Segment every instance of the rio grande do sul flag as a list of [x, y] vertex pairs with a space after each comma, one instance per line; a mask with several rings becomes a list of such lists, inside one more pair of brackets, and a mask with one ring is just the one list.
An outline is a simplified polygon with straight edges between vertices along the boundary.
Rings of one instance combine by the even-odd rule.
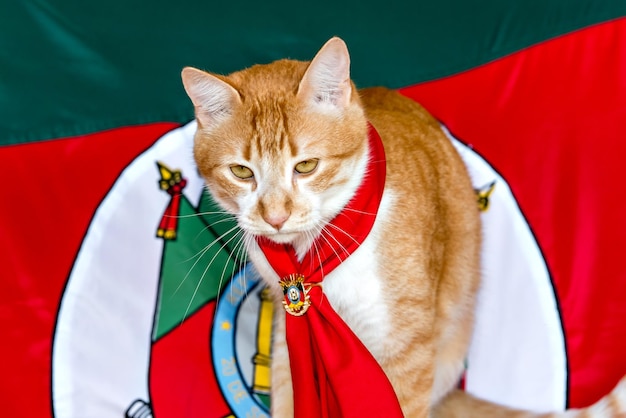
[[[622, 170], [626, 149], [623, 139], [626, 98], [626, 5], [610, 1], [474, 2], [451, 0], [400, 6], [365, 2], [358, 9], [330, 2], [307, 5], [296, 11], [285, 2], [212, 5], [204, 2], [164, 5], [115, 1], [95, 7], [63, 1], [10, 3], [0, 15], [0, 157], [6, 182], [0, 205], [0, 320], [4, 329], [0, 394], [6, 417], [146, 417], [214, 417], [267, 415], [268, 307], [253, 272], [241, 265], [242, 255], [230, 237], [230, 222], [216, 218], [194, 170], [189, 153], [192, 111], [180, 85], [179, 70], [187, 64], [222, 73], [283, 57], [309, 59], [329, 36], [344, 37], [352, 53], [353, 78], [359, 86], [388, 85], [421, 102], [465, 145], [458, 145], [473, 168], [478, 188], [496, 181], [485, 222], [486, 233], [494, 239], [485, 252], [503, 261], [489, 270], [509, 273], [488, 283], [498, 296], [486, 296], [477, 338], [468, 362], [467, 388], [500, 401], [537, 407], [587, 405], [606, 393], [626, 370], [626, 270], [619, 259], [626, 245]], [[533, 386], [550, 395], [539, 405], [530, 405]], [[488, 315], [506, 296], [519, 302]]]

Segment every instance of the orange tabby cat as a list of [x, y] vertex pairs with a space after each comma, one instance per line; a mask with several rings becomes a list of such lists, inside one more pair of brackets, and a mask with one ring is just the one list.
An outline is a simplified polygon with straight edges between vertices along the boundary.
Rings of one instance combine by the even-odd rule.
[[[369, 158], [368, 121], [375, 127], [383, 141], [388, 165], [384, 192], [373, 228], [358, 250], [324, 278], [323, 291], [335, 311], [345, 321], [378, 361], [394, 388], [405, 417], [519, 417], [552, 416], [513, 411], [478, 399], [456, 389], [462, 370], [472, 331], [475, 297], [480, 278], [479, 260], [481, 229], [475, 195], [464, 164], [436, 121], [419, 105], [391, 90], [380, 88], [357, 91], [350, 79], [348, 50], [340, 38], [329, 40], [310, 63], [287, 60], [257, 66], [226, 76], [213, 75], [188, 67], [182, 71], [183, 84], [195, 107], [198, 128], [195, 139], [194, 155], [199, 169], [213, 197], [226, 210], [234, 215], [243, 231], [249, 257], [276, 297], [272, 377], [272, 416], [287, 417], [294, 415], [292, 385], [285, 336], [285, 312], [280, 303], [284, 296], [276, 275], [256, 242], [259, 235], [279, 243], [291, 244], [300, 258], [310, 250], [315, 238], [352, 198], [360, 184]], [[562, 413], [553, 416], [626, 417], [626, 380], [608, 396], [587, 410]], [[397, 296], [387, 289], [402, 289], [402, 303], [398, 303]]]

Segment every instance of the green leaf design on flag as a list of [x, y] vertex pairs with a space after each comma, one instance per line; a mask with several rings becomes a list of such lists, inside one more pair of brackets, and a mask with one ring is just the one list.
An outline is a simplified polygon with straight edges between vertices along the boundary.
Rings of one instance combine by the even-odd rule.
[[153, 336], [154, 342], [160, 338], [183, 321], [208, 302], [215, 299], [219, 293], [244, 264], [244, 252], [239, 246], [239, 239], [235, 220], [220, 209], [205, 191], [201, 197], [198, 208], [193, 207], [185, 195], [181, 196], [176, 239], [164, 240], [157, 311]]

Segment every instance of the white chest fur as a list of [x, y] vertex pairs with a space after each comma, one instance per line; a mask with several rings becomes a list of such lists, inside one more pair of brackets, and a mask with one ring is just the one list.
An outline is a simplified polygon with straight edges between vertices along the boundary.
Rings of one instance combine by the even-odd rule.
[[335, 310], [368, 348], [375, 357], [379, 358], [384, 355], [384, 346], [391, 329], [385, 295], [384, 278], [380, 277], [380, 261], [377, 249], [379, 248], [380, 230], [387, 214], [390, 197], [385, 193], [377, 219], [372, 230], [364, 242], [355, 252], [324, 279], [323, 284], [324, 292]]

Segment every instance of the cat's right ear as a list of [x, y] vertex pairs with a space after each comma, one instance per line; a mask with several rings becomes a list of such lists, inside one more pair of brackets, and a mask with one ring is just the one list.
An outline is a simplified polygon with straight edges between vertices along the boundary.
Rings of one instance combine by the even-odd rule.
[[232, 113], [234, 106], [242, 102], [240, 96], [236, 89], [224, 81], [210, 74], [195, 68], [189, 67], [185, 67], [182, 71], [181, 76], [184, 87], [195, 108], [196, 117], [200, 125], [204, 127], [211, 127], [227, 118]]
[[341, 111], [349, 106], [352, 96], [352, 86], [350, 78], [350, 57], [345, 42], [337, 37], [333, 37], [323, 46], [310, 63], [300, 83], [298, 91], [298, 97], [318, 109], [332, 111]]

